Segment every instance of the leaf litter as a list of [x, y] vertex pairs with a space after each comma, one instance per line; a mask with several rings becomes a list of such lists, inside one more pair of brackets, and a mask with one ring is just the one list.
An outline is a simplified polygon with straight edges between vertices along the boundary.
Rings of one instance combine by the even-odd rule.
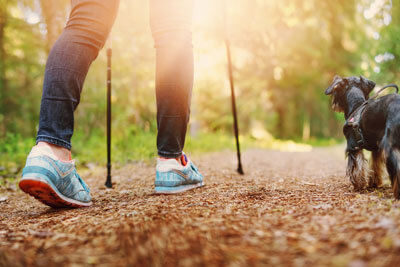
[[242, 176], [235, 172], [235, 154], [231, 152], [212, 153], [194, 159], [204, 174], [206, 186], [183, 194], [167, 196], [153, 194], [154, 167], [141, 164], [129, 164], [113, 172], [114, 188], [110, 190], [104, 187], [105, 170], [95, 166], [80, 172], [91, 187], [94, 205], [88, 208], [68, 210], [57, 210], [46, 207], [18, 190], [1, 189], [0, 194], [5, 200], [0, 202], [0, 266], [88, 266], [92, 265], [113, 266], [255, 266], [263, 265], [284, 266], [398, 266], [400, 262], [400, 203], [394, 200], [388, 182], [381, 188], [360, 193], [355, 193], [344, 176], [345, 160], [341, 155], [337, 155], [329, 148], [319, 148], [309, 152], [294, 153], [262, 150], [248, 150], [243, 156], [246, 175]]

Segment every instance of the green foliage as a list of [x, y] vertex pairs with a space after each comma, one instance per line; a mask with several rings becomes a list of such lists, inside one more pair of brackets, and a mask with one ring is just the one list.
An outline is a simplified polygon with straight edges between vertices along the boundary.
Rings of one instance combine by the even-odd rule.
[[[391, 19], [391, 23], [387, 26], [381, 26], [375, 30], [380, 33], [380, 38], [374, 43], [375, 47], [376, 54], [369, 58], [373, 62], [373, 66], [379, 67], [380, 69], [379, 73], [375, 73], [374, 75], [379, 82], [383, 83], [400, 82], [398, 58], [400, 58], [400, 17], [400, 2], [396, 0], [392, 2], [392, 6], [389, 12], [386, 7], [382, 7], [384, 16], [377, 16], [376, 20], [381, 24], [385, 25], [385, 16], [388, 20], [388, 15]], [[378, 57], [375, 58], [376, 55], [385, 55], [385, 53], [389, 53], [395, 57], [391, 58], [392, 59], [387, 58], [380, 62], [380, 60], [377, 61]]]
[[7, 133], [6, 138], [0, 138], [0, 176], [9, 177], [9, 176], [13, 177], [20, 172], [25, 162], [25, 160], [31, 148], [34, 143], [34, 139], [30, 138], [23, 138], [18, 134]]

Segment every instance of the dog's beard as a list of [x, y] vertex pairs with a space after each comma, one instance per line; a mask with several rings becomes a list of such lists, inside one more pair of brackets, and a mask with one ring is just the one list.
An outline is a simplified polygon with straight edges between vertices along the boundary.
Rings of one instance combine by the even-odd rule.
[[332, 109], [336, 112], [340, 112], [338, 113], [343, 112], [345, 111], [340, 107], [341, 106], [337, 103], [332, 103]]
[[353, 185], [355, 190], [360, 190], [364, 189], [366, 185], [366, 181], [365, 177], [367, 177], [369, 173], [368, 167], [362, 151], [360, 150], [361, 151], [351, 152], [347, 152], [348, 162], [348, 163], [346, 171], [346, 175], [350, 180]]
[[337, 100], [337, 97], [335, 96], [332, 97], [332, 101], [331, 105], [332, 109], [336, 112], [344, 112], [344, 110], [340, 104]]

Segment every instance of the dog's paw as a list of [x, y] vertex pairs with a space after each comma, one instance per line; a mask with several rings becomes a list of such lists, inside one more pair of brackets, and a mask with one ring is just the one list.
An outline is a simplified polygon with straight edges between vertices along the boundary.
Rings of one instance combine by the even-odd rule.
[[369, 177], [368, 186], [367, 188], [370, 189], [374, 189], [379, 188], [382, 184], [382, 182], [380, 178], [376, 179], [376, 177]]
[[364, 176], [356, 174], [355, 175], [354, 173], [349, 175], [349, 178], [353, 186], [355, 191], [364, 191], [362, 190], [366, 189], [367, 185], [366, 178], [365, 180]]

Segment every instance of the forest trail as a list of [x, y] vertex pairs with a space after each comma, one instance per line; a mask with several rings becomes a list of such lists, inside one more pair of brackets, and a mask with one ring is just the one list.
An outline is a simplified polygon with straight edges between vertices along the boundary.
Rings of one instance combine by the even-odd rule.
[[0, 266], [61, 266], [65, 265], [156, 266], [246, 266], [250, 265], [293, 266], [400, 266], [400, 202], [394, 201], [387, 178], [383, 187], [377, 190], [358, 193], [353, 191], [349, 181], [344, 178], [345, 159], [341, 147], [328, 148], [316, 148], [309, 152], [283, 152], [264, 150], [248, 150], [243, 155], [245, 176], [240, 176], [235, 171], [236, 161], [234, 152], [219, 152], [192, 158], [205, 176], [205, 187], [190, 191], [184, 194], [166, 196], [153, 194], [154, 167], [146, 164], [130, 164], [113, 171], [114, 189], [107, 189], [103, 186], [105, 178], [105, 168], [95, 168], [80, 172], [91, 188], [95, 204], [88, 208], [68, 210], [56, 210], [45, 206], [17, 189], [2, 190], [2, 195], [8, 197], [0, 202]]

